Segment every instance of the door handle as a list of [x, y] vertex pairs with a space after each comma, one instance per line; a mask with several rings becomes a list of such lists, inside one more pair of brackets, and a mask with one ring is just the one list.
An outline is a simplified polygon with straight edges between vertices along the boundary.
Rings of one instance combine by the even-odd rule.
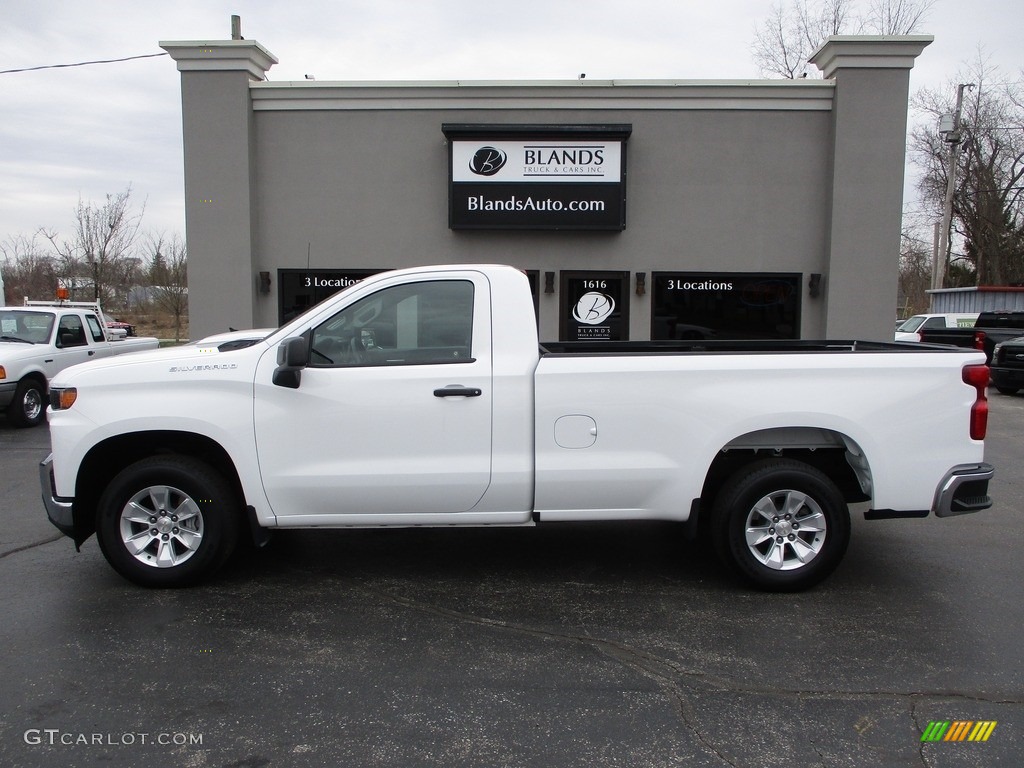
[[478, 397], [482, 395], [482, 390], [478, 388], [469, 388], [456, 385], [451, 385], [446, 387], [435, 389], [433, 393], [435, 397]]

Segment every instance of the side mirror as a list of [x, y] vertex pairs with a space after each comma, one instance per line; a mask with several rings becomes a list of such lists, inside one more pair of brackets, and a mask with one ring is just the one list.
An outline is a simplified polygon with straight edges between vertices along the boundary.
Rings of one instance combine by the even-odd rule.
[[274, 372], [272, 380], [274, 385], [296, 389], [300, 386], [301, 370], [308, 365], [309, 357], [309, 343], [307, 338], [299, 336], [286, 339], [280, 344], [277, 350], [277, 367]]

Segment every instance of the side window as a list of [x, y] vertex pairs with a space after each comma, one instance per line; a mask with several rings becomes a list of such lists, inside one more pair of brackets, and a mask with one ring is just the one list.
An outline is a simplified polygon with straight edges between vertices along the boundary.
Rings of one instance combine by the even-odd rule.
[[928, 318], [923, 325], [924, 329], [946, 328], [946, 322], [944, 317], [934, 317], [932, 318]]
[[381, 290], [347, 307], [314, 329], [311, 338], [311, 367], [383, 366], [463, 363], [472, 361], [472, 331], [474, 288], [470, 281], [454, 280], [410, 283]]
[[84, 328], [80, 318], [76, 315], [65, 315], [60, 321], [58, 326], [57, 345], [62, 348], [82, 346], [87, 344]]
[[94, 315], [88, 314], [90, 315], [86, 315], [86, 319], [92, 338], [94, 342], [100, 342], [104, 341], [104, 335], [99, 322]]

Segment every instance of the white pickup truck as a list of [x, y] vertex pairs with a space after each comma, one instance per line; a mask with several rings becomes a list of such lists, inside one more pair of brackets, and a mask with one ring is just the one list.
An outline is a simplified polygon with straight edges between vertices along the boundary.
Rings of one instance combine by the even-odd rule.
[[982, 352], [880, 342], [592, 342], [539, 345], [528, 278], [511, 267], [461, 265], [400, 270], [367, 278], [248, 346], [192, 346], [78, 366], [52, 381], [51, 452], [39, 467], [48, 518], [79, 545], [94, 532], [109, 563], [129, 580], [148, 586], [179, 586], [205, 578], [226, 559], [244, 528], [261, 542], [272, 529], [410, 526], [534, 526], [550, 521], [666, 520], [706, 530], [721, 555], [744, 579], [764, 590], [795, 590], [814, 585], [838, 566], [850, 537], [849, 503], [863, 502], [867, 518], [946, 516], [986, 509], [993, 468], [984, 462], [988, 372]]
[[102, 320], [103, 316], [98, 303], [32, 301], [21, 307], [0, 307], [0, 410], [5, 410], [9, 422], [16, 427], [33, 427], [45, 421], [48, 381], [59, 372], [75, 364], [129, 352], [154, 349], [160, 345], [156, 338], [124, 338], [123, 332], [116, 337], [110, 335]]

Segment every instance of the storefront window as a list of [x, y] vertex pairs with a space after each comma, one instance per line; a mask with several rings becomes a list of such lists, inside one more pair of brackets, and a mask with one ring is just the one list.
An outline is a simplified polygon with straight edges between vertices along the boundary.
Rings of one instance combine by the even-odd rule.
[[651, 332], [651, 340], [724, 339], [797, 339], [800, 331], [800, 295], [801, 275], [793, 273], [729, 273], [655, 272]]
[[560, 341], [619, 341], [628, 340], [629, 317], [629, 273], [616, 271], [565, 271], [561, 273], [560, 290]]
[[539, 286], [540, 276], [539, 270], [523, 270], [527, 276], [529, 284], [534, 307], [535, 319], [539, 325], [539, 298], [540, 290]]
[[335, 293], [357, 283], [365, 278], [385, 270], [382, 269], [360, 270], [337, 269], [307, 270], [279, 269], [278, 274], [279, 298], [279, 323], [284, 324]]

